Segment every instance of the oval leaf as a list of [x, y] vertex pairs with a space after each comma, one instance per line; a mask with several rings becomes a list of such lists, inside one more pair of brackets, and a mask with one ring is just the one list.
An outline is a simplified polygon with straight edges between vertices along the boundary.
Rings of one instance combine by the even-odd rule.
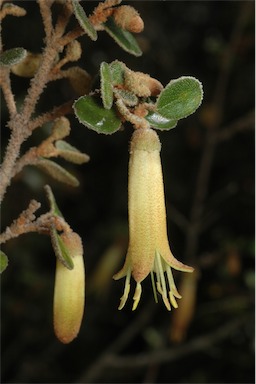
[[10, 67], [18, 63], [23, 60], [26, 56], [27, 55], [27, 51], [24, 48], [18, 47], [6, 51], [0, 54], [0, 66], [6, 67]]
[[74, 264], [72, 258], [68, 249], [65, 245], [62, 239], [58, 234], [56, 229], [52, 227], [50, 233], [52, 245], [56, 256], [61, 263], [68, 269], [72, 270], [74, 268]]
[[70, 145], [70, 144], [63, 140], [59, 140], [55, 142], [55, 146], [58, 151], [58, 155], [65, 159], [66, 160], [72, 162], [76, 164], [82, 164], [88, 162], [90, 158], [87, 154], [81, 152], [76, 148]]
[[35, 165], [44, 171], [56, 180], [67, 184], [75, 187], [79, 185], [79, 183], [78, 179], [58, 164], [53, 161], [46, 159], [43, 158], [39, 160], [39, 162]]
[[1, 273], [7, 268], [8, 264], [8, 258], [6, 254], [2, 251], [0, 249], [0, 273]]
[[186, 117], [193, 113], [200, 105], [202, 101], [203, 95], [202, 85], [196, 78], [192, 77], [181, 77], [171, 81], [164, 89], [160, 94], [156, 103], [157, 111], [163, 116], [169, 119], [178, 120], [182, 118]]
[[105, 62], [102, 62], [100, 67], [101, 85], [101, 95], [103, 103], [104, 108], [109, 109], [112, 107], [113, 103], [113, 95], [112, 82], [112, 78], [110, 69], [109, 65]]
[[97, 40], [97, 33], [94, 27], [88, 18], [84, 10], [80, 4], [75, 0], [72, 0], [73, 8], [75, 16], [77, 19], [80, 25], [92, 40], [95, 41]]
[[141, 56], [142, 52], [137, 42], [131, 33], [127, 31], [122, 29], [116, 25], [112, 17], [109, 17], [106, 23], [103, 24], [104, 28], [109, 35], [116, 41], [116, 43], [126, 51], [135, 56]]
[[169, 130], [177, 126], [177, 120], [169, 119], [163, 116], [156, 112], [151, 112], [151, 110], [145, 118], [150, 124], [150, 126], [156, 129], [163, 130]]
[[114, 109], [107, 110], [100, 105], [92, 96], [82, 96], [74, 103], [73, 107], [76, 115], [80, 122], [89, 128], [94, 130], [99, 133], [107, 134], [111, 134], [117, 131], [121, 127], [121, 122], [116, 113]]

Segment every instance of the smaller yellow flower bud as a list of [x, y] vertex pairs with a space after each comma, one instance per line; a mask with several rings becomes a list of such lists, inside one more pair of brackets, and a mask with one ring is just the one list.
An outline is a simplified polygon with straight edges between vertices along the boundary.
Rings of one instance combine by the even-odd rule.
[[57, 258], [54, 294], [54, 330], [57, 337], [62, 343], [69, 343], [76, 337], [80, 329], [84, 310], [85, 290], [85, 279], [82, 242], [79, 236], [73, 232], [72, 232], [61, 235], [64, 245], [68, 248], [74, 264], [74, 268], [71, 270], [67, 269]]
[[77, 40], [73, 40], [67, 45], [66, 52], [66, 57], [67, 57], [69, 61], [76, 61], [80, 59], [82, 53], [82, 49], [80, 44]]
[[38, 69], [41, 63], [42, 59], [42, 54], [37, 54], [29, 52], [28, 52], [27, 56], [22, 61], [17, 64], [16, 64], [11, 67], [11, 71], [16, 75], [21, 77], [30, 78], [34, 76]]

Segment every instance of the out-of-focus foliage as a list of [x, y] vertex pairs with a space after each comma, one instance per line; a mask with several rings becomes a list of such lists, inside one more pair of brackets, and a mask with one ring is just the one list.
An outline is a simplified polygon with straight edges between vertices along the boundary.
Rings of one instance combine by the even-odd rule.
[[[74, 117], [71, 121], [70, 143], [90, 155], [90, 162], [79, 167], [70, 165], [69, 169], [80, 182], [79, 188], [65, 187], [55, 182], [51, 184], [59, 206], [70, 224], [83, 240], [88, 292], [84, 318], [79, 337], [70, 346], [63, 346], [55, 339], [52, 323], [52, 311], [55, 259], [49, 238], [35, 234], [30, 234], [8, 242], [4, 249], [11, 263], [2, 276], [2, 381], [8, 383], [46, 382], [135, 383], [141, 382], [182, 383], [254, 383], [254, 134], [249, 123], [254, 104], [254, 4], [248, 1], [207, 2], [137, 1], [128, 3], [138, 9], [145, 23], [145, 31], [136, 38], [143, 52], [142, 57], [134, 57], [125, 52], [106, 34], [100, 33], [96, 42], [85, 36], [79, 39], [84, 50], [79, 64], [90, 73], [97, 75], [102, 61], [109, 63], [118, 58], [133, 70], [146, 72], [166, 85], [170, 80], [183, 76], [194, 76], [202, 82], [204, 89], [204, 102], [195, 114], [179, 122], [177, 127], [167, 132], [160, 132], [169, 232], [174, 254], [181, 260], [196, 267], [198, 275], [196, 297], [190, 323], [181, 335], [175, 327], [174, 314], [178, 309], [168, 313], [162, 303], [154, 304], [150, 281], [145, 282], [143, 298], [136, 312], [130, 312], [129, 305], [122, 311], [117, 310], [123, 287], [122, 282], [113, 282], [106, 290], [99, 284], [102, 294], [98, 290], [93, 279], [107, 251], [117, 244], [123, 249], [119, 264], [112, 273], [117, 272], [124, 259], [128, 241], [127, 222], [127, 188], [128, 144], [133, 130], [129, 126], [110, 136], [100, 135], [82, 126]], [[203, 207], [205, 213], [196, 253], [191, 261], [185, 255], [194, 254], [187, 249], [186, 220], [191, 215], [207, 130], [217, 118], [221, 120], [220, 133], [230, 127], [241, 131], [222, 138], [216, 145], [208, 181], [201, 187], [208, 189]], [[7, 18], [3, 23], [3, 37], [7, 50], [22, 45], [29, 51], [39, 52], [44, 32], [36, 2], [22, 1], [22, 6], [27, 9], [26, 24], [23, 18]], [[43, 201], [42, 186], [49, 182], [48, 176], [33, 168], [28, 168], [15, 178], [2, 209], [2, 227], [11, 223], [32, 197]], [[42, 112], [74, 95], [68, 81], [63, 80], [49, 86], [38, 105], [38, 112]], [[22, 100], [30, 79], [13, 77], [13, 87], [17, 100]], [[149, 359], [145, 364], [136, 355], [140, 353], [158, 355], [168, 348], [174, 353], [161, 362]], [[35, 132], [25, 146], [38, 141], [46, 132]], [[3, 128], [8, 116], [3, 102], [1, 118]], [[105, 350], [113, 358], [104, 364], [100, 359]], [[219, 72], [232, 49], [232, 59], [222, 72]], [[83, 2], [88, 15], [95, 2]], [[118, 357], [129, 356], [133, 361], [124, 360], [115, 365]], [[216, 116], [218, 103], [222, 103], [221, 116]], [[2, 140], [4, 146], [8, 139], [3, 131]], [[218, 81], [225, 91], [215, 88]], [[196, 344], [196, 339], [204, 337], [201, 344]], [[246, 20], [241, 27], [241, 14]], [[229, 45], [233, 35], [233, 46]]]

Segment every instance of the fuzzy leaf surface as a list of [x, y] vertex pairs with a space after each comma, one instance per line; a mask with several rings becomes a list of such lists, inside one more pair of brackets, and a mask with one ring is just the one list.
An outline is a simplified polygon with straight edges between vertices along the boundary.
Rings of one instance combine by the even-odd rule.
[[200, 105], [202, 101], [203, 97], [203, 93], [202, 84], [196, 78], [192, 77], [182, 77], [170, 81], [168, 85], [163, 89], [159, 96], [156, 104], [157, 112], [161, 115], [169, 119], [178, 120], [186, 117], [195, 112], [195, 111]]
[[121, 121], [118, 117], [114, 109], [114, 108], [108, 110], [104, 108], [101, 104], [99, 104], [95, 98], [91, 96], [82, 96], [74, 103], [73, 107], [76, 115], [80, 122], [89, 128], [99, 133], [107, 134], [111, 134], [115, 132], [119, 129], [121, 125]]
[[104, 108], [109, 109], [112, 107], [113, 103], [113, 97], [112, 78], [111, 71], [109, 66], [106, 62], [102, 62], [100, 66], [101, 86], [101, 95], [103, 103]]
[[111, 16], [104, 24], [104, 28], [109, 35], [115, 40], [118, 45], [126, 51], [135, 56], [141, 56], [142, 52], [136, 40], [130, 32], [122, 29], [119, 26], [118, 27]]
[[82, 6], [76, 0], [72, 0], [72, 3], [75, 16], [77, 19], [80, 25], [91, 39], [94, 41], [98, 40], [97, 39], [97, 33], [94, 27], [91, 23], [86, 14]]
[[74, 187], [78, 186], [80, 184], [79, 183], [78, 179], [61, 166], [53, 161], [47, 159], [41, 158], [43, 159], [40, 159], [36, 166], [44, 171], [56, 180], [65, 183]]
[[6, 254], [2, 251], [0, 249], [0, 273], [1, 273], [7, 268], [8, 264], [8, 258]]
[[169, 130], [177, 126], [177, 120], [169, 119], [163, 116], [156, 112], [151, 112], [151, 110], [145, 118], [150, 124], [152, 128], [154, 128], [160, 130]]
[[56, 229], [52, 228], [50, 233], [52, 244], [55, 254], [58, 259], [66, 268], [71, 270], [74, 268], [74, 264], [71, 256], [68, 249], [65, 245], [62, 239], [58, 234]]
[[58, 152], [59, 156], [60, 156], [66, 160], [76, 164], [82, 164], [88, 162], [90, 158], [87, 154], [81, 152], [76, 148], [65, 141], [63, 140], [59, 140], [55, 142], [55, 146], [58, 150]]
[[10, 67], [20, 62], [26, 57], [27, 53], [27, 52], [24, 48], [18, 47], [3, 52], [3, 53], [0, 54], [0, 67]]

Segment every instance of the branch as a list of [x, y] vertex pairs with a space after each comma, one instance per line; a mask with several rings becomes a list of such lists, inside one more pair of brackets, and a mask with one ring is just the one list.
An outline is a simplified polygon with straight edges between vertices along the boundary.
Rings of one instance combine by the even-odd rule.
[[53, 30], [52, 19], [51, 6], [53, 2], [52, 0], [38, 0], [38, 3], [39, 5], [42, 18], [47, 42], [50, 38]]
[[38, 201], [32, 200], [29, 204], [28, 208], [23, 211], [19, 216], [11, 225], [11, 226], [6, 228], [5, 232], [3, 232], [0, 236], [0, 243], [3, 243], [24, 233], [31, 232], [32, 230], [31, 228], [35, 226], [34, 220], [36, 218], [34, 214], [41, 206], [41, 205]]
[[104, 362], [106, 363], [105, 368], [110, 367], [114, 367], [120, 369], [142, 367], [150, 364], [163, 363], [169, 363], [182, 358], [193, 353], [208, 350], [212, 346], [230, 337], [240, 327], [253, 320], [252, 315], [246, 315], [231, 321], [227, 322], [214, 331], [198, 337], [183, 345], [154, 352], [148, 353], [143, 353], [131, 356], [120, 357], [113, 355], [109, 355]]
[[237, 120], [226, 127], [224, 127], [222, 131], [219, 132], [218, 137], [218, 141], [224, 141], [229, 139], [235, 135], [235, 134], [245, 130], [254, 129], [255, 123], [255, 111], [252, 111], [247, 114], [238, 120]]
[[0, 75], [0, 81], [5, 100], [10, 114], [10, 118], [13, 118], [17, 112], [16, 104], [15, 101], [14, 96], [11, 89], [10, 76], [10, 71], [6, 69], [1, 68]]
[[29, 129], [32, 131], [38, 127], [39, 127], [46, 123], [54, 120], [59, 117], [69, 114], [73, 112], [72, 107], [74, 100], [71, 100], [61, 105], [56, 107], [51, 111], [45, 113], [37, 117], [29, 122]]
[[150, 302], [139, 314], [131, 324], [127, 327], [124, 330], [114, 342], [108, 347], [106, 349], [89, 369], [89, 370], [81, 375], [77, 382], [78, 383], [91, 383], [95, 378], [99, 377], [101, 372], [106, 366], [110, 356], [121, 351], [141, 330], [150, 319], [157, 307]]

